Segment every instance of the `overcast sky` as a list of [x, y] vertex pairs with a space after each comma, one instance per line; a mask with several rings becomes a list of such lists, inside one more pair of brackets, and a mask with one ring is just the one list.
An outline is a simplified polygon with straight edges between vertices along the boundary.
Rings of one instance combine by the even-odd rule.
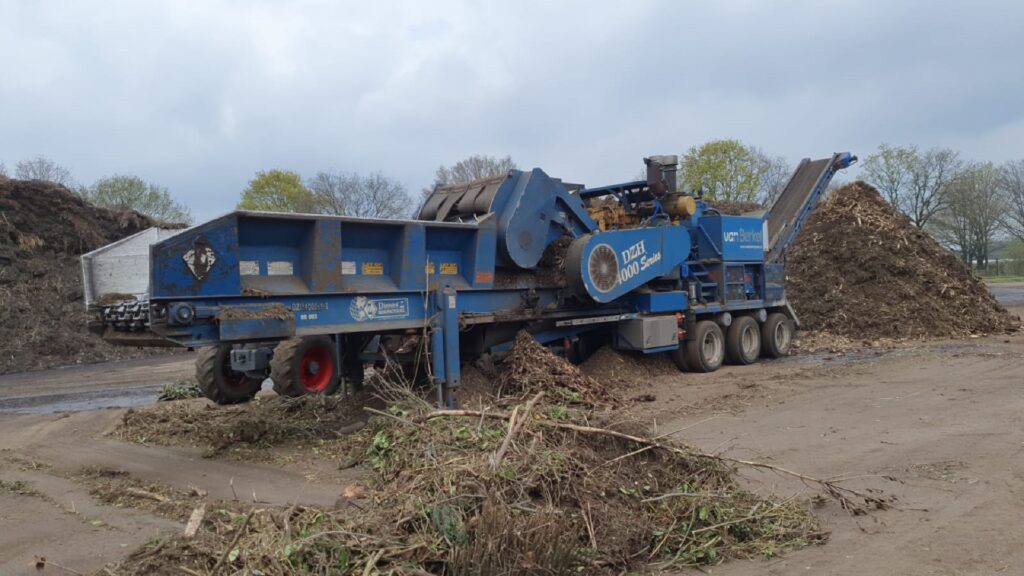
[[1024, 2], [772, 1], [401, 2], [113, 1], [0, 0], [0, 160], [11, 170], [18, 160], [41, 153], [68, 167], [82, 184], [113, 173], [131, 173], [168, 187], [202, 220], [231, 209], [256, 170], [282, 167], [310, 176], [318, 170], [381, 171], [401, 180], [413, 194], [431, 181], [436, 168], [472, 154], [511, 155], [521, 167], [538, 167], [566, 180], [596, 185], [631, 179], [640, 171], [642, 155], [680, 152], [711, 138], [737, 138], [792, 161], [846, 149], [865, 156], [881, 142], [954, 147], [970, 158], [998, 161], [1024, 157]]

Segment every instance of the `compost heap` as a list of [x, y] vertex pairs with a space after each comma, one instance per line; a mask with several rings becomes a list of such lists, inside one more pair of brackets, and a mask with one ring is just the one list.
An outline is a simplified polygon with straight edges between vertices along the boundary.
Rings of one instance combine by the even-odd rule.
[[756, 202], [740, 200], [707, 200], [708, 205], [722, 214], [731, 215], [760, 214], [766, 208], [761, 204]]
[[133, 211], [114, 211], [92, 206], [63, 186], [39, 180], [25, 181], [0, 177], [0, 319], [0, 373], [144, 355], [153, 352], [142, 349], [113, 347], [86, 332], [87, 316], [83, 301], [79, 255], [154, 225], [152, 219]]
[[972, 334], [1004, 332], [1019, 326], [1019, 321], [998, 304], [986, 287], [957, 256], [941, 247], [929, 234], [913, 226], [909, 219], [898, 212], [870, 185], [858, 181], [839, 188], [813, 212], [786, 257], [788, 296], [805, 329], [825, 331], [857, 339], [944, 337], [959, 337]]

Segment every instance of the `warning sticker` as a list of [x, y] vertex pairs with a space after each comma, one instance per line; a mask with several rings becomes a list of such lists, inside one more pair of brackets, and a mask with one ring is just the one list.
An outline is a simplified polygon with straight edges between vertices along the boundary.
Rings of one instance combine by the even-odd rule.
[[384, 271], [384, 267], [382, 262], [363, 262], [362, 265], [362, 275], [383, 275]]
[[356, 275], [356, 263], [353, 261], [342, 261], [341, 266], [341, 273], [344, 275]]
[[458, 275], [458, 267], [457, 263], [451, 262], [449, 263], [441, 263], [441, 275]]
[[488, 284], [493, 283], [494, 279], [494, 274], [491, 272], [477, 272], [475, 279], [476, 283], [481, 284]]
[[239, 262], [239, 269], [241, 275], [259, 275], [260, 272], [259, 263], [258, 261], [243, 260]]
[[293, 263], [290, 261], [269, 261], [267, 264], [267, 273], [272, 276], [277, 275], [294, 275], [294, 270]]
[[436, 270], [435, 266], [433, 262], [428, 262], [425, 267], [426, 274], [430, 275], [434, 274]]

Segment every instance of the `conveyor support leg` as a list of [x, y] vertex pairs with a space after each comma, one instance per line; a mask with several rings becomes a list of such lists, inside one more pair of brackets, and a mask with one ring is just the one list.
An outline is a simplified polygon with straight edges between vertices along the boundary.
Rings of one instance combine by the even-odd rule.
[[441, 407], [458, 408], [455, 394], [460, 382], [459, 331], [456, 289], [447, 287], [436, 292], [436, 304], [438, 313], [434, 323], [431, 346], [433, 375], [438, 389], [438, 402]]

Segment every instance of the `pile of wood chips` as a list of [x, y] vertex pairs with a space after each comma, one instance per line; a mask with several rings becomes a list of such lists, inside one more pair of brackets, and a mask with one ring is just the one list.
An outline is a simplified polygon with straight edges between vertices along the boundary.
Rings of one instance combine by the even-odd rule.
[[868, 184], [859, 181], [841, 187], [811, 215], [796, 242], [786, 254], [788, 296], [802, 323], [801, 329], [821, 330], [855, 339], [959, 337], [975, 334], [999, 333], [1017, 329], [1021, 323], [997, 302], [986, 287], [958, 257], [941, 246], [926, 232], [915, 227], [906, 216], [899, 213]]

